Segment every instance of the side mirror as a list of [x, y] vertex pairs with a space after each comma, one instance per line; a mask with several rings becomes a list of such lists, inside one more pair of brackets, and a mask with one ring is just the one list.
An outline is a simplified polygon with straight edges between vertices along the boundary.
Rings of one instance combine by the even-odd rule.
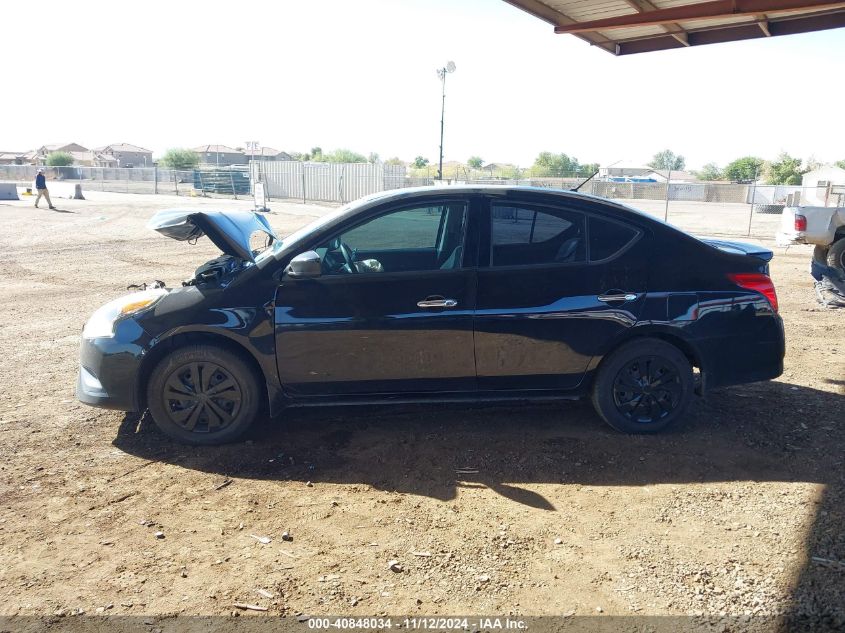
[[298, 279], [319, 277], [322, 272], [321, 259], [318, 253], [314, 251], [307, 251], [294, 257], [284, 272], [289, 276]]

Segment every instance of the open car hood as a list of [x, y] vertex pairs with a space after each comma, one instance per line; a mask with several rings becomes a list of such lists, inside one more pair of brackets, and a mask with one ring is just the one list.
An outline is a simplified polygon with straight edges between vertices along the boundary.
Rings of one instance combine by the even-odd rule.
[[205, 235], [225, 254], [248, 261], [255, 261], [250, 244], [250, 236], [256, 232], [266, 233], [272, 240], [277, 239], [269, 223], [263, 215], [249, 211], [203, 211], [171, 209], [158, 212], [149, 220], [147, 227], [175, 240], [184, 241], [195, 240]]

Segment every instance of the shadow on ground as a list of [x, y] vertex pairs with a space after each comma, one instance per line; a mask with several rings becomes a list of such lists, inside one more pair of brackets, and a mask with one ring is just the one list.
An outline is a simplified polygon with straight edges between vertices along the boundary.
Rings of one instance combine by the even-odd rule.
[[821, 483], [826, 487], [806, 548], [807, 564], [795, 589], [792, 629], [825, 630], [845, 624], [845, 434], [845, 389], [835, 380], [838, 394], [774, 381], [720, 390], [695, 403], [683, 424], [671, 431], [655, 436], [625, 436], [603, 425], [586, 402], [515, 406], [475, 406], [356, 407], [288, 410], [281, 420], [264, 421], [245, 443], [209, 448], [190, 448], [173, 444], [161, 435], [146, 416], [127, 414], [113, 444], [139, 457], [226, 476], [257, 479], [369, 484], [377, 489], [424, 495], [442, 500], [453, 500], [459, 487], [485, 486], [513, 501], [552, 512], [556, 509], [547, 499], [519, 484], [573, 484], [619, 486], [737, 481]]

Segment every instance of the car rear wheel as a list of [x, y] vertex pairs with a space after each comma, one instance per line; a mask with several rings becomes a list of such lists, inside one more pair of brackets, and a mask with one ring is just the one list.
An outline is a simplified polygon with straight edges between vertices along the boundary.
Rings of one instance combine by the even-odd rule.
[[162, 432], [181, 442], [199, 445], [213, 445], [232, 441], [244, 433], [254, 422], [260, 410], [261, 398], [260, 384], [254, 370], [239, 356], [225, 349], [206, 345], [195, 345], [178, 349], [164, 357], [152, 372], [147, 389], [148, 407], [154, 421]]
[[831, 245], [827, 252], [827, 265], [835, 268], [844, 274], [845, 274], [845, 238], [841, 238]]
[[626, 433], [653, 433], [663, 430], [681, 418], [692, 397], [694, 384], [691, 364], [677, 347], [658, 339], [648, 338], [633, 341], [620, 347], [602, 362], [597, 373], [592, 392], [592, 402], [599, 415], [613, 428]]

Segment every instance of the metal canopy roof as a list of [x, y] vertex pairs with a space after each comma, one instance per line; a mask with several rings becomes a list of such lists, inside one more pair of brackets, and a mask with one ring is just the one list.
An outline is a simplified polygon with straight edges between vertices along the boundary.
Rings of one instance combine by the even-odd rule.
[[845, 27], [845, 2], [825, 2], [806, 0], [504, 0], [509, 3], [554, 25], [555, 33], [575, 35], [616, 55], [622, 55], [740, 40], [784, 35]]

